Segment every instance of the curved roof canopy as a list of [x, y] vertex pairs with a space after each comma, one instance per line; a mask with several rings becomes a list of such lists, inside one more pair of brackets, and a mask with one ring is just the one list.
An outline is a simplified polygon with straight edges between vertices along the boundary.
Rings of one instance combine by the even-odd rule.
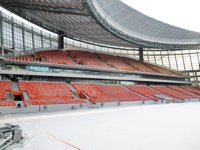
[[51, 31], [62, 34], [68, 37], [83, 41], [85, 41], [115, 46], [152, 48], [167, 49], [195, 49], [200, 48], [200, 33], [186, 30], [161, 22], [145, 15], [126, 5], [119, 0], [0, 0], [0, 5], [22, 17], [34, 23]]

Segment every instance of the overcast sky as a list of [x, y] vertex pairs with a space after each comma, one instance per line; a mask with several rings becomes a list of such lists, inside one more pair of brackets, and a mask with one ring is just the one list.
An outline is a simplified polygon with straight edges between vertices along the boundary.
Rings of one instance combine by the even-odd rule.
[[187, 29], [200, 32], [200, 0], [121, 0], [130, 6], [141, 12], [158, 20], [163, 21], [172, 25], [173, 25]]

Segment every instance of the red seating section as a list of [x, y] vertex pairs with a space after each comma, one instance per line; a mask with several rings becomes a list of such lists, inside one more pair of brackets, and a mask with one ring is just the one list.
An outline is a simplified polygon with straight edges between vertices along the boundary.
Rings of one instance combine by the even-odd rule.
[[106, 54], [94, 53], [83, 51], [71, 51], [52, 50], [50, 51], [44, 51], [36, 53], [36, 55], [29, 55], [21, 56], [13, 58], [10, 58], [10, 60], [25, 61], [31, 62], [32, 61], [55, 64], [70, 65], [78, 66], [83, 65], [87, 67], [89, 67], [101, 69], [114, 69], [128, 71], [139, 71], [153, 73], [158, 73], [172, 75], [178, 74], [174, 71], [173, 71], [154, 65], [146, 63], [136, 60], [123, 57], [115, 56]]
[[30, 98], [30, 100], [25, 100], [25, 104], [28, 105], [36, 105], [53, 104], [78, 104], [85, 103], [85, 101], [81, 99], [75, 99], [75, 97], [73, 97], [72, 92], [65, 82], [19, 82], [19, 86], [20, 90], [29, 92], [28, 93]]
[[174, 71], [173, 71], [160, 67], [161, 66], [156, 66], [151, 64], [145, 63], [144, 65], [150, 68], [156, 72], [158, 73], [165, 74], [173, 75], [178, 74]]
[[90, 52], [80, 51], [70, 51], [70, 52], [75, 59], [76, 57], [77, 62], [89, 67], [100, 68], [108, 69], [112, 69], [112, 67], [110, 67], [104, 62], [99, 59], [96, 54]]
[[170, 95], [176, 98], [181, 99], [190, 99], [195, 97], [191, 96], [192, 95], [185, 92], [183, 92], [177, 89], [178, 88], [173, 89], [171, 86], [171, 88], [166, 86], [150, 86], [153, 88], [159, 91], [168, 95]]
[[101, 102], [109, 102], [126, 101], [145, 101], [149, 99], [145, 97], [144, 97], [133, 92], [125, 87], [124, 87], [120, 85], [96, 84], [86, 84], [76, 83], [72, 83], [72, 84], [77, 90], [82, 91], [90, 97], [90, 101], [94, 103]]
[[34, 61], [34, 56], [32, 55], [26, 55], [22, 56], [19, 56], [11, 58], [8, 59], [12, 60], [23, 61], [31, 62]]
[[[191, 98], [200, 98], [200, 96], [187, 90], [177, 86], [167, 86], [170, 88], [177, 91], [181, 91], [180, 92], [188, 94], [190, 97]], [[191, 88], [191, 87], [190, 86], [190, 88]]]
[[131, 66], [133, 66], [131, 67], [135, 69], [133, 70], [139, 71], [146, 72], [155, 73], [159, 73], [154, 70], [148, 67], [142, 62], [135, 60], [134, 60], [127, 58], [123, 58], [124, 62], [125, 62]]
[[127, 64], [119, 57], [105, 54], [98, 54], [98, 55], [102, 61], [106, 62], [109, 66], [113, 67], [119, 70], [125, 70], [132, 71], [135, 69], [133, 68], [129, 65]]
[[38, 53], [38, 56], [37, 54], [36, 59], [43, 58], [45, 59], [47, 63], [58, 64], [73, 65], [77, 65], [71, 57], [69, 57], [69, 53], [67, 51], [63, 51], [55, 50], [53, 51], [45, 51]]
[[[20, 81], [19, 84], [20, 92], [25, 90], [28, 94], [30, 99], [25, 99], [24, 101], [25, 105], [38, 105], [61, 104], [81, 104], [86, 103], [84, 99], [88, 98], [92, 103], [105, 102], [120, 102], [137, 101], [160, 100], [156, 95], [162, 95], [174, 99], [200, 99], [200, 89], [194, 88], [187, 86], [148, 86], [144, 85], [128, 86], [124, 86], [116, 84], [101, 84], [79, 83], [74, 83], [70, 84], [76, 89], [77, 89], [76, 94], [80, 95], [81, 99], [75, 96], [68, 85], [64, 82], [30, 82]], [[12, 92], [12, 83], [9, 81], [0, 81], [0, 107], [5, 106], [16, 106], [15, 100], [7, 100], [6, 92]]]
[[198, 88], [187, 86], [181, 86], [181, 88], [191, 92], [195, 94], [200, 95], [200, 89]]
[[159, 100], [161, 99], [155, 96], [158, 95], [165, 95], [166, 97], [173, 98], [165, 94], [163, 94], [163, 93], [152, 88], [148, 86], [142, 85], [140, 86], [127, 86], [128, 88], [138, 93], [147, 97], [152, 100]]
[[0, 81], [0, 106], [15, 106], [16, 105], [14, 100], [7, 100], [6, 97], [6, 92], [11, 92], [12, 90], [12, 85], [10, 81]]

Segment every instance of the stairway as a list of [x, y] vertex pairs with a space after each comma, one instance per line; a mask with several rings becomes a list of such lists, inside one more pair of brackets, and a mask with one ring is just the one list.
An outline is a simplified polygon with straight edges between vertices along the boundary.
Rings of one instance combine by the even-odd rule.
[[13, 98], [12, 93], [10, 92], [6, 92], [6, 100], [12, 100]]
[[[75, 94], [77, 98], [79, 98], [81, 97], [77, 94], [76, 93], [77, 91], [71, 84], [67, 83], [67, 84], [73, 92], [74, 96]], [[86, 98], [87, 99], [83, 99], [88, 103], [86, 104], [94, 104], [89, 100], [89, 96], [85, 94]]]
[[30, 98], [27, 92], [25, 91], [23, 91], [23, 94], [24, 100], [30, 100]]
[[12, 87], [13, 91], [19, 91], [19, 86], [17, 82], [12, 82]]

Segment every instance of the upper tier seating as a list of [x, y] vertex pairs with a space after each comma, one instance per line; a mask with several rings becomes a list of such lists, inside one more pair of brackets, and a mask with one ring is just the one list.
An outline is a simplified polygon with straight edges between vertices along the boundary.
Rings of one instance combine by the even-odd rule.
[[195, 97], [190, 94], [186, 92], [181, 91], [175, 87], [173, 89], [170, 85], [170, 87], [164, 86], [150, 86], [153, 88], [159, 91], [168, 95], [170, 95], [176, 98], [181, 99], [188, 99], [197, 98]]
[[104, 54], [97, 54], [101, 60], [105, 62], [110, 66], [120, 70], [125, 70], [132, 71], [135, 69], [130, 66], [131, 65], [126, 64], [120, 57]]
[[0, 81], [0, 106], [15, 106], [16, 105], [14, 100], [7, 100], [6, 96], [6, 92], [11, 92], [12, 90], [12, 83], [9, 81]]
[[56, 50], [52, 51], [47, 51], [39, 52], [37, 56], [36, 57], [37, 60], [44, 58], [45, 59], [47, 63], [58, 64], [73, 65], [77, 65], [74, 60], [70, 57], [69, 58], [69, 53], [67, 51], [63, 51]]
[[78, 65], [70, 56], [69, 58], [69, 53], [66, 51], [54, 50], [50, 50], [52, 51], [44, 51], [36, 53], [35, 57], [34, 55], [28, 55], [20, 56], [12, 58], [10, 58], [10, 60], [25, 61], [31, 62], [32, 61], [47, 63], [56, 64], [73, 65]]
[[20, 56], [12, 58], [8, 58], [11, 60], [23, 61], [32, 62], [30, 61], [45, 63], [58, 64], [74, 66], [82, 66], [95, 68], [102, 69], [115, 69], [123, 71], [137, 71], [153, 73], [158, 73], [171, 75], [175, 75], [178, 74], [174, 71], [169, 70], [158, 66], [146, 63], [136, 60], [128, 58], [110, 55], [107, 54], [93, 53], [86, 51], [77, 51], [73, 50], [69, 51], [53, 50], [49, 50], [51, 51], [47, 51], [37, 52], [36, 55], [30, 55]]
[[163, 68], [159, 66], [156, 66], [151, 64], [145, 63], [145, 67], [146, 66], [150, 68], [158, 73], [165, 74], [173, 75], [178, 74], [174, 71], [173, 71]]
[[198, 88], [193, 87], [189, 86], [182, 86], [180, 87], [195, 94], [200, 95], [200, 89]]
[[112, 67], [110, 67], [104, 62], [99, 59], [94, 53], [82, 51], [70, 51], [71, 55], [76, 59], [77, 63], [79, 63], [89, 67], [99, 68], [108, 69], [112, 69]]
[[23, 61], [31, 62], [34, 61], [34, 56], [32, 55], [26, 55], [22, 56], [19, 56], [11, 58], [8, 59], [12, 60]]
[[142, 85], [138, 85], [140, 86], [127, 86], [128, 88], [138, 93], [147, 97], [152, 100], [156, 100], [156, 101], [161, 99], [155, 95], [164, 95], [165, 97], [172, 98], [171, 96], [164, 94], [163, 93], [152, 88], [148, 86]]
[[73, 95], [71, 90], [67, 85], [66, 83], [62, 82], [24, 82], [20, 81], [19, 84], [19, 86], [20, 90], [24, 91], [28, 91], [27, 92], [30, 98], [30, 100], [25, 100], [25, 104], [28, 105], [36, 105], [53, 104], [78, 104], [85, 103], [85, 101], [80, 99], [76, 99]]
[[127, 58], [123, 58], [124, 62], [125, 62], [131, 66], [133, 66], [131, 67], [135, 69], [133, 70], [139, 71], [146, 72], [155, 73], [159, 73], [157, 72], [151, 68], [150, 68], [147, 66], [142, 62], [135, 60], [134, 60]]
[[110, 102], [127, 101], [145, 101], [149, 100], [149, 99], [133, 92], [125, 87], [124, 87], [120, 85], [103, 84], [99, 84], [79, 83], [72, 83], [73, 86], [78, 90], [83, 92], [89, 96], [90, 97], [90, 101], [94, 103], [101, 102]]

